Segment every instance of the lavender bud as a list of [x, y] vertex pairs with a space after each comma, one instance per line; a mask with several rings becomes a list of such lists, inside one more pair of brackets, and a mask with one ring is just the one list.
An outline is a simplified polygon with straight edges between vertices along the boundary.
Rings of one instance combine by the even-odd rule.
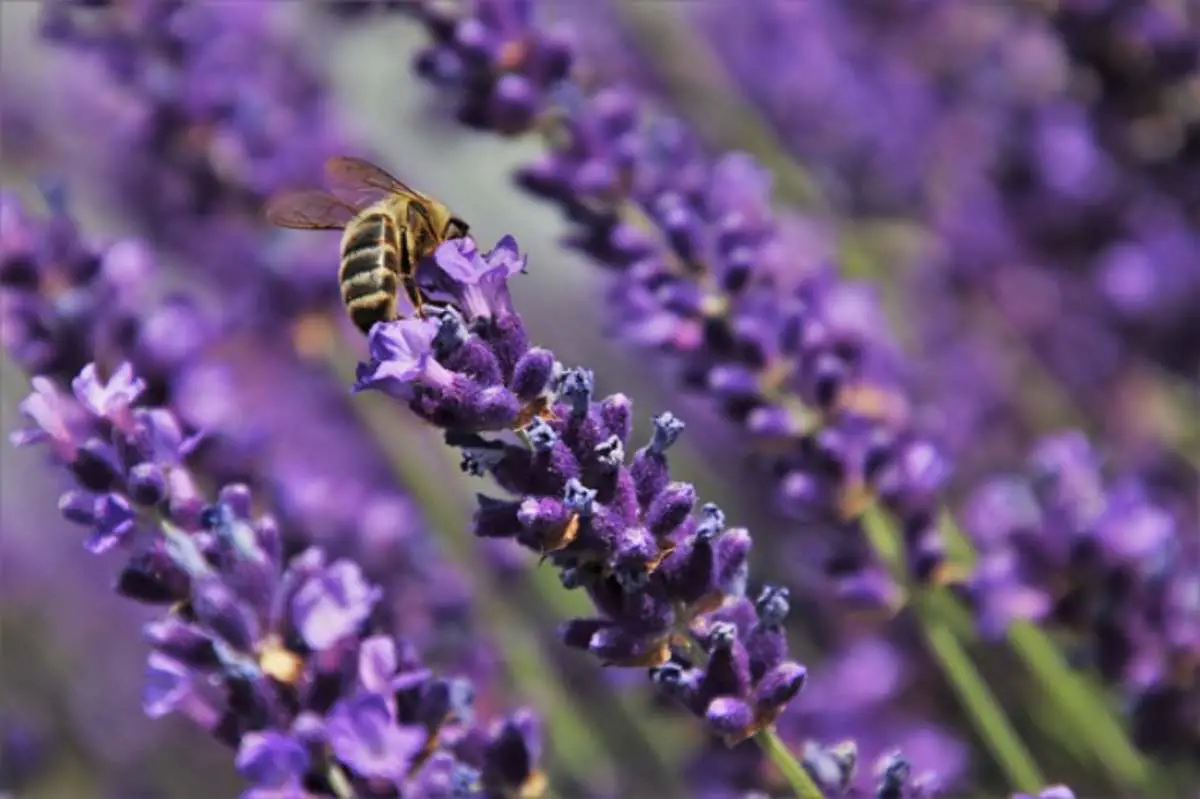
[[649, 447], [650, 451], [661, 456], [675, 443], [686, 426], [684, 422], [669, 412], [664, 412], [654, 417], [654, 432]]
[[755, 604], [755, 608], [761, 624], [768, 627], [779, 627], [787, 616], [790, 610], [788, 589], [784, 587], [765, 586], [762, 590]]
[[127, 479], [127, 484], [131, 498], [140, 505], [148, 507], [157, 505], [166, 496], [166, 479], [161, 467], [153, 463], [141, 463], [131, 469]]
[[530, 402], [540, 396], [552, 382], [555, 365], [553, 354], [543, 348], [532, 348], [516, 364], [512, 381], [512, 390], [523, 401]]
[[737, 635], [737, 630], [735, 626], [727, 622], [717, 622], [712, 627], [709, 633], [708, 640], [708, 648], [711, 653], [724, 650], [728, 650], [733, 644]]
[[669, 662], [661, 666], [650, 669], [650, 677], [653, 684], [664, 688], [669, 691], [676, 688], [681, 684], [684, 674], [683, 668], [679, 663], [673, 662]]
[[594, 373], [590, 370], [579, 368], [571, 368], [564, 371], [562, 375], [558, 394], [571, 406], [571, 415], [577, 418], [585, 416], [588, 412], [594, 389]]
[[526, 429], [525, 434], [532, 448], [537, 452], [549, 452], [558, 441], [558, 434], [545, 420], [536, 416]]
[[608, 470], [615, 470], [623, 464], [625, 459], [625, 451], [622, 441], [615, 434], [595, 446], [594, 452], [598, 461]]
[[696, 502], [696, 490], [690, 483], [675, 482], [668, 485], [653, 501], [646, 515], [646, 524], [653, 534], [660, 537], [668, 534], [678, 528], [690, 515]]
[[122, 477], [121, 470], [115, 461], [116, 456], [111, 446], [100, 440], [95, 438], [87, 440], [77, 452], [75, 460], [70, 464], [71, 471], [82, 486], [92, 491], [101, 492], [110, 490], [121, 482]]
[[[465, 446], [461, 451], [460, 470], [471, 476], [481, 477], [504, 460], [505, 452], [502, 446]], [[553, 435], [553, 429], [549, 432]], [[489, 444], [493, 442], [484, 442]]]
[[598, 492], [585, 486], [577, 478], [571, 478], [565, 487], [563, 500], [567, 507], [573, 512], [584, 518], [590, 517], [594, 510], [594, 502]]
[[74, 490], [70, 490], [63, 493], [60, 498], [58, 507], [61, 514], [64, 518], [76, 524], [91, 527], [95, 521], [96, 498], [92, 494]]
[[704, 540], [711, 540], [724, 531], [726, 520], [725, 513], [714, 503], [705, 503], [701, 509], [701, 520], [697, 526], [695, 535]]

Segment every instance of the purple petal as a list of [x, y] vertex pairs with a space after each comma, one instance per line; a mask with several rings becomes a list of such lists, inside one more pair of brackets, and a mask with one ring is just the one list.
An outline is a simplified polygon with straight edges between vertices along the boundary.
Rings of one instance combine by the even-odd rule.
[[364, 777], [397, 780], [405, 775], [413, 758], [420, 750], [426, 738], [426, 732], [418, 728], [399, 726], [393, 717], [385, 697], [375, 693], [363, 693], [352, 699], [340, 701], [329, 714], [326, 727], [330, 747], [337, 758]]
[[379, 589], [367, 583], [357, 564], [341, 559], [304, 583], [292, 601], [292, 610], [296, 627], [308, 645], [318, 651], [326, 650], [343, 639], [355, 634], [362, 623], [369, 615], [380, 595]]
[[258, 787], [279, 788], [298, 785], [309, 765], [309, 756], [301, 744], [289, 736], [273, 731], [261, 732], [248, 732], [242, 737], [235, 760], [235, 767], [240, 775]]

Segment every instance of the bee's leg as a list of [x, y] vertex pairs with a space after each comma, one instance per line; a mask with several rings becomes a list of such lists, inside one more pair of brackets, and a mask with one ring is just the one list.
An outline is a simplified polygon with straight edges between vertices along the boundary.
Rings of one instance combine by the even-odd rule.
[[410, 243], [410, 235], [408, 229], [400, 229], [398, 233], [398, 247], [400, 255], [400, 280], [406, 294], [418, 317], [425, 318], [424, 304], [416, 280], [416, 265], [413, 261]]
[[426, 308], [418, 285], [415, 276], [406, 280], [406, 286], [409, 296], [418, 316], [422, 318], [426, 318]]

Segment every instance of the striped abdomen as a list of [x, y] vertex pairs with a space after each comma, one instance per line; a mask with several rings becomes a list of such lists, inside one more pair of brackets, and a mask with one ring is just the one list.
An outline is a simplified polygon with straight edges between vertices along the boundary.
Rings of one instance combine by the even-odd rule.
[[404, 264], [404, 254], [399, 251], [400, 242], [395, 221], [385, 212], [369, 212], [355, 220], [347, 227], [342, 242], [339, 281], [343, 302], [355, 325], [366, 334], [376, 322], [393, 320], [396, 316], [397, 291]]

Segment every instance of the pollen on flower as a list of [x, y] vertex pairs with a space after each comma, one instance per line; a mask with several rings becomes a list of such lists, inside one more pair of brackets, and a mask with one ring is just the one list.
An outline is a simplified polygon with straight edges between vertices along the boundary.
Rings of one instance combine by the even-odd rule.
[[576, 540], [579, 534], [580, 522], [580, 515], [576, 513], [570, 516], [557, 535], [547, 538], [543, 544], [543, 553], [551, 553], [563, 550]]
[[302, 657], [287, 649], [277, 636], [271, 636], [259, 647], [258, 658], [259, 666], [263, 673], [280, 683], [288, 685], [294, 685], [300, 680], [304, 671], [304, 661]]
[[534, 399], [521, 407], [512, 425], [512, 429], [516, 432], [527, 432], [533, 423], [540, 421], [549, 422], [558, 421], [558, 417], [553, 408], [550, 399], [543, 396]]
[[846, 413], [881, 422], [897, 427], [903, 427], [908, 423], [910, 409], [906, 398], [898, 392], [864, 382], [843, 385], [838, 392], [835, 402], [835, 409], [840, 413]]
[[706, 293], [701, 300], [700, 311], [705, 318], [712, 319], [717, 319], [722, 318], [727, 315], [730, 309], [730, 302], [728, 297], [722, 293]]
[[543, 771], [534, 769], [527, 777], [517, 790], [516, 799], [541, 799], [545, 794], [549, 786], [548, 779]]
[[874, 493], [868, 483], [859, 476], [854, 476], [844, 481], [839, 488], [837, 503], [839, 517], [844, 521], [849, 521], [861, 517], [866, 511], [874, 500]]
[[502, 72], [519, 70], [525, 62], [529, 54], [531, 46], [530, 40], [525, 37], [508, 40], [501, 45], [496, 62], [496, 68]]

